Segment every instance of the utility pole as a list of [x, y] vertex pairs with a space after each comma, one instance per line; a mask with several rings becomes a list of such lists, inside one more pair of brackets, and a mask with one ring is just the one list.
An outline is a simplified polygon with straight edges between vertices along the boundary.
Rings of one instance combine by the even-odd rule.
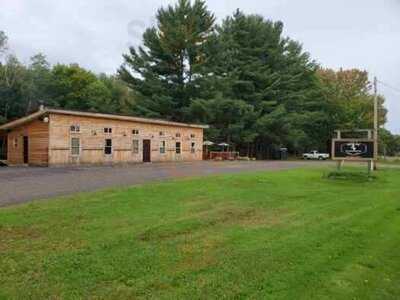
[[375, 159], [374, 166], [375, 171], [377, 168], [376, 163], [377, 165], [378, 155], [378, 131], [379, 127], [378, 122], [378, 100], [377, 81], [377, 77], [374, 77], [374, 137], [374, 161]]

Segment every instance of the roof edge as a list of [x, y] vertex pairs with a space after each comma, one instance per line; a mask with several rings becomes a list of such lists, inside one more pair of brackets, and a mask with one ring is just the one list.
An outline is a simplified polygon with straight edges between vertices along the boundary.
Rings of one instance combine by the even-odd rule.
[[26, 116], [9, 122], [2, 125], [0, 125], [0, 131], [5, 130], [11, 129], [19, 126], [37, 119], [38, 118], [46, 114], [46, 110], [39, 110], [27, 116]]
[[57, 114], [77, 116], [86, 117], [107, 119], [116, 120], [136, 122], [142, 123], [162, 125], [171, 126], [184, 127], [206, 129], [210, 127], [207, 125], [184, 123], [164, 120], [130, 116], [115, 115], [111, 114], [97, 113], [76, 111], [59, 109], [43, 108], [34, 113], [16, 120], [7, 123], [0, 126], [0, 130], [6, 130], [11, 129], [24, 124], [28, 122], [32, 121], [46, 114]]

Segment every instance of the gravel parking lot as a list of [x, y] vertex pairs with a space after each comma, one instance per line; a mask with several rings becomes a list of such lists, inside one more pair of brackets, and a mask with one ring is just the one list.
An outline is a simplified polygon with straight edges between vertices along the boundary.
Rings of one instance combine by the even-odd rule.
[[85, 192], [114, 187], [126, 186], [181, 177], [198, 176], [205, 176], [215, 174], [263, 170], [282, 170], [300, 167], [308, 165], [316, 165], [323, 164], [323, 162], [281, 161], [228, 162], [199, 161], [201, 162], [169, 163], [160, 163], [113, 166], [89, 166], [50, 168], [26, 167], [0, 167], [0, 206], [4, 206], [22, 203], [33, 200], [44, 199], [59, 196], [68, 195], [79, 192]]

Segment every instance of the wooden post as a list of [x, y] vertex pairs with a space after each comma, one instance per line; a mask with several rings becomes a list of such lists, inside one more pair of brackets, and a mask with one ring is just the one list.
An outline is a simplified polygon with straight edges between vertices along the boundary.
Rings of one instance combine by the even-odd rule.
[[377, 167], [376, 164], [378, 157], [378, 131], [379, 127], [378, 122], [379, 122], [378, 117], [378, 102], [377, 83], [377, 79], [375, 76], [374, 81], [374, 160], [373, 167], [375, 171]]
[[337, 171], [341, 171], [342, 168], [344, 163], [344, 160], [340, 160], [338, 161], [337, 162]]
[[374, 160], [370, 160], [369, 162], [368, 160], [368, 173], [372, 173], [370, 172], [374, 171], [374, 167], [375, 163], [374, 165]]

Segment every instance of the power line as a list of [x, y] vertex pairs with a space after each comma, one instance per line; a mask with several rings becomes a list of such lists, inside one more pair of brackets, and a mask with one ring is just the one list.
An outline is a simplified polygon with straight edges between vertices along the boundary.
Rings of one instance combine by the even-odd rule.
[[391, 89], [400, 93], [400, 88], [398, 88], [394, 87], [389, 84], [386, 83], [379, 80], [378, 81], [378, 82], [386, 87]]

